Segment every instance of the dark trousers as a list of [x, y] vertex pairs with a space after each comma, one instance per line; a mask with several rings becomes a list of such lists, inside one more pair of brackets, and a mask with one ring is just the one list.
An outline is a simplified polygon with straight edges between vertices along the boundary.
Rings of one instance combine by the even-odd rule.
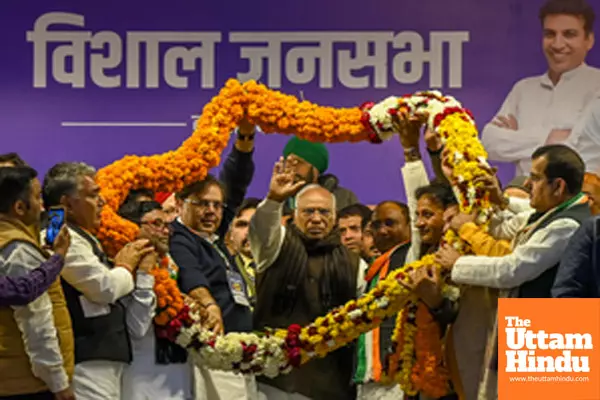
[[457, 400], [460, 398], [455, 394], [450, 394], [438, 399], [439, 400]]
[[[455, 394], [451, 394], [442, 397], [436, 400], [457, 400], [459, 399], [457, 395]], [[418, 395], [412, 396], [405, 396], [405, 400], [418, 400], [420, 399], [420, 395], [416, 394]]]
[[28, 394], [8, 396], [0, 397], [0, 400], [54, 400], [54, 394], [48, 391], [49, 392], [41, 392], [33, 394]]

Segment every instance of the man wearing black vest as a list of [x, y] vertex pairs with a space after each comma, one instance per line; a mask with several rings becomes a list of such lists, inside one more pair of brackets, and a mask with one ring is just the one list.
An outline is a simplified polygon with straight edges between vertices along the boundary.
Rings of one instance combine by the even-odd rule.
[[[438, 259], [444, 267], [451, 268], [451, 276], [454, 283], [494, 288], [504, 290], [503, 297], [534, 298], [552, 298], [551, 291], [562, 255], [565, 251], [570, 238], [584, 221], [591, 216], [586, 196], [581, 192], [585, 169], [584, 163], [577, 153], [565, 145], [547, 145], [536, 150], [532, 156], [532, 168], [527, 184], [531, 189], [531, 206], [535, 211], [527, 211], [511, 216], [501, 213], [496, 216], [507, 218], [490, 227], [490, 234], [497, 239], [511, 240], [513, 248], [510, 254], [500, 257], [468, 256], [459, 257], [454, 250], [447, 248], [438, 253]], [[486, 372], [484, 386], [486, 395], [497, 397], [497, 340], [491, 340], [496, 350], [488, 354], [496, 354], [488, 364], [490, 368]], [[496, 179], [488, 179], [487, 183], [493, 199], [504, 209], [508, 208], [509, 198], [504, 197]]]
[[[295, 160], [285, 160], [281, 159], [275, 167], [268, 196], [258, 207], [250, 225], [250, 244], [257, 265], [255, 321], [256, 328], [285, 328], [294, 323], [304, 325], [332, 309], [360, 295], [365, 288], [364, 273], [368, 264], [341, 244], [339, 233], [334, 229], [336, 220], [336, 207], [334, 195], [324, 187], [315, 184], [304, 186], [305, 182], [295, 180]], [[344, 400], [356, 398], [352, 384], [353, 348], [347, 347], [338, 350], [322, 359], [314, 360], [286, 375], [273, 379], [260, 378], [259, 390], [270, 400], [298, 400], [302, 399], [325, 400]], [[284, 227], [281, 222], [284, 203], [297, 192], [293, 220]]]
[[100, 222], [100, 213], [104, 204], [95, 181], [95, 168], [83, 163], [60, 163], [51, 168], [44, 180], [43, 194], [45, 207], [62, 206], [66, 209], [68, 226], [72, 242], [66, 257], [62, 275], [63, 290], [72, 321], [75, 346], [75, 370], [73, 380], [75, 395], [78, 400], [120, 399], [121, 377], [127, 363], [131, 362], [132, 353], [125, 320], [125, 309], [119, 300], [134, 289], [133, 273], [141, 259], [152, 250], [148, 241], [138, 241], [128, 245], [116, 255], [113, 268], [93, 232], [98, 229]]

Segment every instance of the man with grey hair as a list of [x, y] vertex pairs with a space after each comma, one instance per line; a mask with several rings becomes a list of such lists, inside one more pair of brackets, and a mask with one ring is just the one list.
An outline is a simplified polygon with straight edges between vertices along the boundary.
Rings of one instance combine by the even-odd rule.
[[[304, 325], [333, 308], [361, 295], [364, 289], [364, 272], [367, 267], [366, 263], [341, 244], [339, 233], [335, 230], [336, 216], [335, 196], [324, 187], [314, 184], [304, 187], [305, 182], [295, 180], [295, 160], [281, 158], [275, 166], [267, 198], [260, 203], [251, 222], [249, 234], [252, 252], [257, 265], [255, 323], [257, 330], [265, 327], [286, 328], [292, 323]], [[259, 378], [259, 390], [269, 399], [322, 399], [341, 400], [355, 398], [354, 388], [350, 385], [353, 365], [353, 349], [347, 347], [336, 351], [324, 358], [312, 361], [286, 375], [273, 379]], [[297, 192], [293, 220], [286, 227], [281, 224], [283, 204]]]
[[64, 207], [71, 240], [71, 245], [66, 256], [62, 276], [64, 294], [72, 321], [75, 346], [75, 370], [73, 380], [74, 391], [77, 399], [103, 400], [120, 398], [121, 376], [125, 367], [131, 360], [131, 349], [125, 321], [125, 309], [119, 300], [131, 292], [135, 285], [133, 274], [141, 260], [152, 251], [148, 241], [137, 241], [128, 245], [117, 254], [112, 266], [94, 234], [100, 224], [100, 216], [104, 203], [95, 180], [95, 168], [83, 163], [60, 163], [51, 168], [44, 179], [43, 198], [46, 209], [56, 206]]

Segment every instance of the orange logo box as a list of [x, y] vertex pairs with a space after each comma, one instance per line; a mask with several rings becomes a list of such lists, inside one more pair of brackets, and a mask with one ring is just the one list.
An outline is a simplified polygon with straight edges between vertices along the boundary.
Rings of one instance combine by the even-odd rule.
[[600, 400], [600, 299], [500, 299], [498, 314], [498, 378], [499, 400], [528, 400], [532, 399], [557, 400]]

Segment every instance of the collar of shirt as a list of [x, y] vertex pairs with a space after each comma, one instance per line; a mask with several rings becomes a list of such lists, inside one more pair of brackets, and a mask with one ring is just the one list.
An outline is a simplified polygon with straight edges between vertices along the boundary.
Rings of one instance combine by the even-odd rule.
[[238, 255], [244, 267], [247, 268], [255, 261], [250, 257], [248, 257], [242, 254], [243, 253], [238, 253]]
[[[76, 227], [86, 234], [87, 234], [90, 239], [95, 243], [99, 251], [100, 250], [104, 254], [104, 250], [102, 244], [94, 234], [87, 230], [77, 225]], [[87, 241], [85, 237], [84, 237], [78, 232], [72, 229], [70, 231], [71, 236], [72, 235], [76, 235], [80, 237], [85, 241]], [[105, 256], [109, 262], [113, 262], [114, 260], [106, 255]], [[45, 232], [44, 230], [44, 234], [45, 236]], [[105, 262], [106, 260], [102, 261]]]
[[182, 221], [181, 217], [177, 217], [177, 221], [188, 229], [193, 233], [198, 236], [208, 241], [209, 243], [214, 244], [219, 238], [219, 236], [215, 234], [208, 234], [204, 232], [197, 231], [188, 226]]
[[[585, 72], [588, 68], [587, 64], [583, 63], [575, 68], [562, 74], [557, 84], [564, 81], [568, 81], [581, 74]], [[549, 76], [549, 72], [547, 72], [541, 76], [540, 82], [543, 87], [553, 88], [557, 85], [554, 85]]]

